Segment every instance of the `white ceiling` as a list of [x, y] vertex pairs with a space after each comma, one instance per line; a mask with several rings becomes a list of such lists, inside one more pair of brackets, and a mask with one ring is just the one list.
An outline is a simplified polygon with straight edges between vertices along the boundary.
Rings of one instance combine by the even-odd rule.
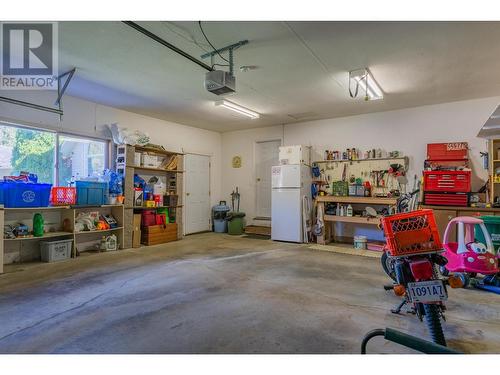
[[[261, 119], [251, 120], [212, 104], [222, 98], [206, 91], [203, 86], [205, 70], [120, 22], [61, 22], [59, 27], [61, 72], [76, 65], [77, 73], [68, 89], [70, 95], [154, 117], [216, 131], [226, 131], [317, 119], [338, 117], [482, 97], [500, 95], [500, 42], [500, 23], [496, 22], [202, 22], [205, 32], [217, 49], [247, 38], [250, 43], [235, 52], [237, 92], [224, 98], [261, 113]], [[204, 40], [196, 22], [139, 22], [140, 25], [197, 58], [210, 48]], [[384, 100], [370, 102], [350, 99], [347, 87], [348, 71], [368, 66], [384, 92]], [[236, 68], [242, 65], [257, 65], [257, 70], [241, 72]]]

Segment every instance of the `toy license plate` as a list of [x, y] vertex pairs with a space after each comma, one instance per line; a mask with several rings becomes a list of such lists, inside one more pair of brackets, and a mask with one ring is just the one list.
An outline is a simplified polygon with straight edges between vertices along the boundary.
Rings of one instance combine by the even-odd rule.
[[447, 299], [447, 293], [446, 289], [442, 280], [432, 280], [428, 281], [408, 283], [407, 288], [407, 295], [411, 302], [423, 302], [421, 303], [442, 301]]

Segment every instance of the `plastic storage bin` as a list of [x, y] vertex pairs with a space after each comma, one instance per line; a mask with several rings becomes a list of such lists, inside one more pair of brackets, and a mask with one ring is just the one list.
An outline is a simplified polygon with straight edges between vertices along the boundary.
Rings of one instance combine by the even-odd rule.
[[2, 182], [0, 182], [0, 205], [3, 205], [4, 203], [4, 183]]
[[107, 204], [108, 200], [108, 183], [104, 182], [84, 181], [76, 181], [76, 190], [77, 196], [76, 205], [100, 205]]
[[15, 182], [4, 182], [3, 184], [4, 206], [8, 208], [15, 207], [47, 207], [49, 204], [49, 199], [52, 184], [39, 184]]
[[68, 205], [74, 205], [76, 202], [76, 188], [72, 187], [52, 187], [51, 193], [51, 197], [50, 201], [53, 206]]
[[66, 240], [52, 241], [44, 241], [40, 242], [41, 260], [45, 262], [53, 262], [62, 261], [71, 258], [72, 240], [67, 238]]
[[[500, 244], [500, 216], [482, 216], [478, 218], [483, 220], [489, 234], [492, 240], [495, 251], [498, 255]], [[477, 225], [475, 232], [477, 241], [484, 243], [486, 243], [483, 235], [482, 230], [481, 231]]]
[[336, 182], [332, 182], [332, 195], [335, 196], [348, 196], [349, 190], [349, 186], [348, 182], [344, 181], [334, 181]]

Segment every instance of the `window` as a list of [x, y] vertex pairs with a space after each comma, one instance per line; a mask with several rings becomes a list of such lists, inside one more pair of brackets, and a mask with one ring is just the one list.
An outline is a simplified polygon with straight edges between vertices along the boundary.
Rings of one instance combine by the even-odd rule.
[[53, 183], [54, 179], [54, 162], [56, 134], [52, 132], [36, 130], [4, 125], [0, 123], [0, 177], [8, 175], [17, 175], [22, 171], [27, 171], [37, 174], [39, 182], [48, 183]]
[[[42, 130], [21, 127], [0, 122], [0, 179], [8, 175], [18, 175], [21, 170], [36, 174], [39, 182], [55, 184], [59, 186], [67, 186], [73, 178], [92, 176], [103, 171], [108, 165], [108, 158], [109, 142], [105, 141]], [[57, 163], [55, 163], [57, 153]]]
[[99, 141], [78, 137], [63, 135], [59, 135], [58, 140], [59, 147], [58, 150], [58, 184], [62, 186], [67, 186], [71, 180], [94, 175], [103, 171], [106, 167], [107, 141]]

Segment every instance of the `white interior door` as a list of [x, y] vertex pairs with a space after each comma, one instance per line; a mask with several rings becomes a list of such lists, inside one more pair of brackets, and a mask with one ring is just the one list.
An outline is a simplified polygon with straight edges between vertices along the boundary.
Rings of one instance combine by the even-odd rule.
[[280, 139], [271, 141], [257, 142], [255, 149], [255, 162], [256, 184], [256, 214], [257, 218], [266, 219], [271, 219], [271, 167], [279, 164], [279, 147], [282, 145]]
[[185, 190], [186, 194], [185, 199], [185, 234], [189, 234], [206, 231], [210, 230], [210, 160], [208, 156], [191, 154], [185, 154]]

